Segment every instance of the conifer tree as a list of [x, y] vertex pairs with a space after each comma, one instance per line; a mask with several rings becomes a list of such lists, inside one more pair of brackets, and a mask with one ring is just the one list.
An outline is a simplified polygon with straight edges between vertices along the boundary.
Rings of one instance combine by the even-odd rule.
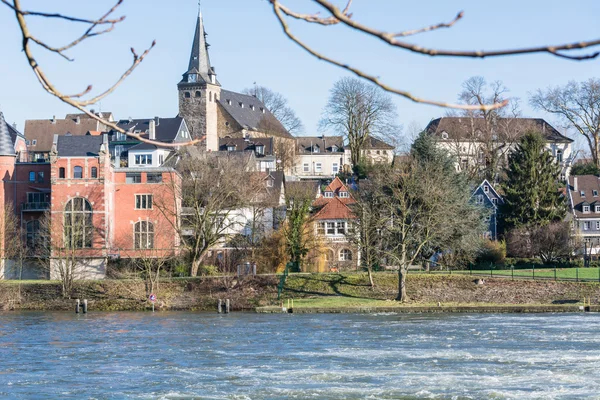
[[564, 219], [566, 212], [566, 204], [564, 198], [559, 191], [560, 187], [559, 179], [561, 168], [554, 158], [545, 148], [543, 138], [538, 134], [529, 131], [521, 140], [516, 150], [509, 155], [508, 164], [506, 171], [507, 179], [502, 186], [505, 192], [504, 205], [502, 213], [506, 230], [517, 228], [527, 225], [543, 225]]

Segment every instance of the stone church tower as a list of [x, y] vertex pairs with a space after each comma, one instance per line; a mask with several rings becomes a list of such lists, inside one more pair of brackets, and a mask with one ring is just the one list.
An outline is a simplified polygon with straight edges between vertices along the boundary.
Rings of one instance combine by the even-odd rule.
[[207, 35], [205, 31], [201, 12], [199, 12], [194, 39], [187, 72], [183, 73], [183, 79], [178, 83], [179, 116], [184, 118], [194, 138], [200, 138], [205, 137], [206, 149], [213, 152], [218, 150], [217, 114], [218, 100], [221, 96], [221, 84], [217, 81], [215, 69], [211, 66], [206, 39]]

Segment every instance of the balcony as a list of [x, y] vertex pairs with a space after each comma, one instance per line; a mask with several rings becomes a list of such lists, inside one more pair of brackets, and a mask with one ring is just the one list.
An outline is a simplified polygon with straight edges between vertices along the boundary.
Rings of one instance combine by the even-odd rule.
[[25, 211], [32, 212], [47, 211], [50, 207], [50, 203], [48, 202], [28, 202], [26, 203], [22, 203], [21, 206], [21, 210], [25, 212]]

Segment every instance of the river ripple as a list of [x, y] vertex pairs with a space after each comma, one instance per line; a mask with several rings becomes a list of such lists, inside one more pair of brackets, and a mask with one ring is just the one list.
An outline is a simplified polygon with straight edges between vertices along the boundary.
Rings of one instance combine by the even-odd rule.
[[0, 313], [0, 398], [183, 399], [193, 398], [212, 399], [366, 399], [563, 399], [600, 398], [600, 314], [475, 315], [471, 314], [399, 315], [394, 314], [288, 315], [177, 313], [92, 313], [85, 315], [66, 313]]

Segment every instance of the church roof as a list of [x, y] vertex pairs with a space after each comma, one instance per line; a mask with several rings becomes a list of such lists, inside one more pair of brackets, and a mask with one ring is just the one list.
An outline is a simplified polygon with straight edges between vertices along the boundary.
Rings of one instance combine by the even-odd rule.
[[15, 156], [14, 145], [9, 131], [9, 127], [4, 118], [2, 111], [0, 111], [0, 156]]
[[283, 126], [258, 98], [251, 96], [225, 90], [221, 90], [221, 95], [218, 101], [222, 107], [242, 128], [269, 134], [285, 138], [294, 138]]
[[[211, 75], [216, 75], [214, 70], [210, 62], [209, 52], [208, 51], [209, 45], [206, 40], [207, 34], [205, 30], [201, 10], [198, 15], [198, 16], [194, 38], [187, 71], [184, 75], [184, 80], [181, 82], [187, 82], [186, 78], [188, 74], [198, 74], [206, 83], [212, 83]], [[215, 79], [215, 83], [218, 84], [218, 83]]]

